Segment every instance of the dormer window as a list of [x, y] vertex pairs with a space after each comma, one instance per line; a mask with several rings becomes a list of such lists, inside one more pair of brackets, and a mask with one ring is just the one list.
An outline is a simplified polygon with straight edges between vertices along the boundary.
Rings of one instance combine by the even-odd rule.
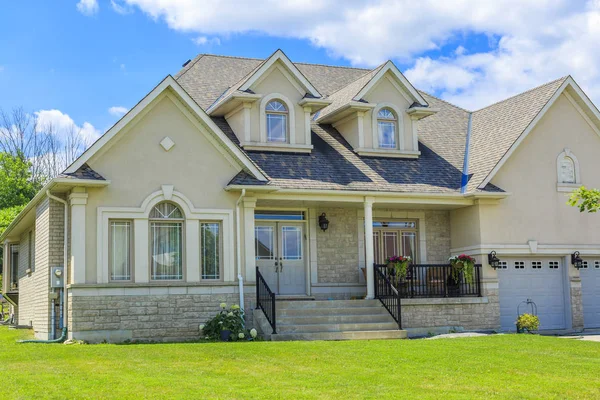
[[383, 108], [378, 112], [377, 119], [377, 123], [379, 138], [379, 147], [386, 149], [397, 149], [397, 143], [396, 139], [397, 135], [397, 119], [393, 111], [388, 108]]
[[280, 100], [274, 100], [269, 102], [265, 108], [266, 117], [267, 141], [270, 142], [286, 143], [288, 140], [288, 109]]

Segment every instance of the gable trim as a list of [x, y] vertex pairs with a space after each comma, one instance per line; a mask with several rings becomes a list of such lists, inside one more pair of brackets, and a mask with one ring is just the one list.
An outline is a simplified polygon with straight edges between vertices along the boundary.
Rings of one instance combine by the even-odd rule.
[[572, 84], [572, 79], [570, 75], [556, 91], [536, 116], [529, 124], [527, 127], [510, 147], [482, 182], [478, 187], [479, 189], [483, 189], [493, 178], [528, 135], [555, 102], [568, 85]]
[[254, 164], [221, 130], [176, 81], [170, 74], [123, 117], [114, 125], [64, 171], [67, 173], [73, 173], [97, 153], [114, 137], [125, 128], [139, 115], [160, 95], [169, 88], [178, 95], [180, 100], [193, 112], [194, 116], [200, 120], [216, 138], [216, 144], [220, 147], [224, 147], [226, 151], [233, 156], [233, 159], [241, 168], [246, 170], [257, 179], [261, 181], [266, 181], [267, 179], [264, 175]]
[[400, 81], [406, 89], [412, 96], [414, 100], [423, 105], [427, 106], [428, 104], [426, 101], [418, 92], [407, 79], [394, 64], [389, 60], [377, 73], [358, 93], [354, 98], [355, 100], [359, 100], [363, 98], [379, 81], [388, 71]]
[[255, 82], [251, 85], [252, 89], [259, 85], [273, 72], [277, 70], [283, 74], [284, 76], [297, 91], [302, 95], [306, 93], [305, 89], [298, 83], [294, 76], [293, 76], [284, 68], [280, 64], [275, 63], [274, 65], [267, 70], [264, 74], [257, 78]]
[[278, 61], [284, 64], [288, 70], [300, 83], [307, 93], [319, 98], [323, 96], [318, 91], [298, 69], [281, 50], [277, 50], [274, 54], [265, 61], [239, 88], [240, 91], [244, 91], [249, 89], [260, 80], [262, 76]]

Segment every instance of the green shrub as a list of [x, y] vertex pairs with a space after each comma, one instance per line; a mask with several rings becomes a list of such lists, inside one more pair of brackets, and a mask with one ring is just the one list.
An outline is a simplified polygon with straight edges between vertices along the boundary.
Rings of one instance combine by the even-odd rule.
[[210, 319], [204, 324], [200, 326], [203, 335], [206, 340], [220, 340], [221, 331], [228, 330], [231, 332], [230, 336], [230, 340], [234, 341], [241, 340], [253, 340], [258, 335], [255, 329], [248, 331], [244, 325], [244, 313], [239, 305], [233, 305], [228, 308], [226, 303], [221, 303], [220, 305], [221, 311], [214, 317]]
[[519, 316], [516, 322], [517, 330], [520, 333], [525, 331], [530, 332], [537, 331], [539, 328], [540, 322], [538, 317], [534, 315], [525, 313]]

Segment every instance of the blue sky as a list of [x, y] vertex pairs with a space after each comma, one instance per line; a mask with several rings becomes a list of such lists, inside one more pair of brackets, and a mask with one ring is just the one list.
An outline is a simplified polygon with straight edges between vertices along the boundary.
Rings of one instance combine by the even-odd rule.
[[200, 53], [207, 53], [264, 58], [280, 47], [294, 61], [372, 67], [391, 58], [416, 86], [472, 110], [566, 74], [572, 74], [593, 99], [600, 96], [600, 47], [600, 1], [534, 0], [530, 1], [500, 0], [487, 4], [469, 0], [439, 2], [424, 0], [417, 10], [410, 1], [307, 0], [300, 2], [280, 2], [268, 0], [251, 7], [245, 2], [208, 0], [204, 1], [180, 0], [80, 0], [3, 2], [0, 6], [0, 108], [7, 110], [21, 106], [30, 112], [57, 110], [53, 115], [64, 119], [67, 113], [79, 127], [87, 121], [100, 134], [112, 125], [123, 111], [110, 113], [111, 107], [131, 108], [167, 74], [175, 74], [184, 62]]

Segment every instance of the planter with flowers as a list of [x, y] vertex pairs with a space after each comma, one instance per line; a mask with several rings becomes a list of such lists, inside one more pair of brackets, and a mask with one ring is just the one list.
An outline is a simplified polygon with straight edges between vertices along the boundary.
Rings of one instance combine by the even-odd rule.
[[472, 284], [474, 280], [474, 273], [475, 259], [465, 254], [460, 255], [451, 257], [449, 261], [452, 267], [451, 272], [451, 276], [457, 286], [463, 276], [466, 283]]
[[408, 273], [408, 269], [411, 259], [409, 256], [391, 256], [386, 260], [389, 273], [393, 280], [395, 284], [397, 284], [406, 280]]
[[247, 330], [244, 325], [244, 313], [239, 305], [233, 305], [229, 308], [226, 303], [220, 303], [220, 310], [215, 317], [210, 319], [199, 327], [204, 339], [209, 340], [234, 341], [243, 340], [254, 340], [257, 336], [257, 332], [255, 329]]

